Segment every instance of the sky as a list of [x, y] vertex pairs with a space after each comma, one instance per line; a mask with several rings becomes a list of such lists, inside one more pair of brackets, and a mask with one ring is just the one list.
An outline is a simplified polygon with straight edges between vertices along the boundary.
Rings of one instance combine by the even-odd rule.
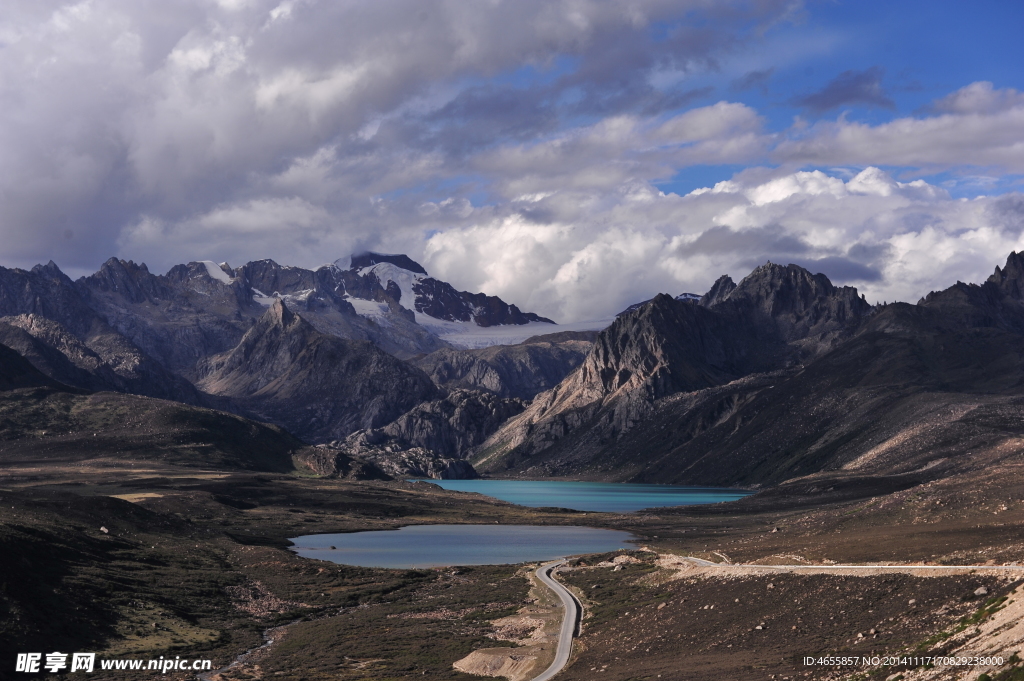
[[738, 280], [763, 262], [795, 263], [863, 292], [869, 301], [909, 301], [959, 281], [982, 282], [1014, 250], [1024, 250], [1024, 56], [1024, 4], [1000, 1], [694, 0], [159, 0], [6, 0], [0, 7], [0, 266], [27, 267], [52, 259], [73, 278], [93, 272], [110, 256], [146, 263], [157, 274], [180, 262], [272, 260], [310, 268], [366, 250], [409, 254], [434, 275], [464, 290], [482, 291], [562, 322], [602, 318], [657, 293], [704, 292], [723, 273]]

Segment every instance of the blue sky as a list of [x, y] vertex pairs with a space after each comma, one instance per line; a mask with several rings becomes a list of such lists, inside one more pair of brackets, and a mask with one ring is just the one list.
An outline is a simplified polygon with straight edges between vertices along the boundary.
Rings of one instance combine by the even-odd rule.
[[487, 291], [557, 320], [596, 319], [660, 292], [703, 291], [722, 273], [738, 279], [765, 260], [800, 263], [877, 300], [911, 300], [956, 281], [981, 281], [1014, 249], [1024, 249], [1024, 85], [1021, 81], [1023, 4], [1003, 2], [838, 2], [810, 0], [499, 0], [487, 4], [446, 0], [176, 0], [154, 12], [134, 0], [10, 1], [0, 6], [0, 232], [0, 265], [23, 267], [53, 259], [73, 276], [90, 272], [111, 255], [143, 262], [159, 273], [182, 261], [205, 259], [235, 263], [267, 257], [309, 268], [366, 248], [407, 253], [461, 289]]

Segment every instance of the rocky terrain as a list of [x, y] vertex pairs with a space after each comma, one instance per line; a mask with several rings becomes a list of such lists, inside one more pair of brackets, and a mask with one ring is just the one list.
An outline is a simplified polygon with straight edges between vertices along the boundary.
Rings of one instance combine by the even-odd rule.
[[1021, 256], [1012, 253], [1007, 264], [983, 285], [960, 284], [917, 303], [869, 307], [852, 288], [837, 288], [797, 267], [763, 266], [736, 285], [724, 277], [697, 304], [661, 296], [620, 318], [600, 335], [585, 362], [554, 389], [538, 395], [527, 410], [504, 425], [469, 457], [477, 469], [488, 473], [757, 487], [817, 473], [835, 478], [910, 475], [933, 479], [985, 465], [988, 459], [965, 456], [971, 452], [1015, 452], [1019, 435], [1019, 392], [1024, 380], [1020, 291]]
[[230, 398], [230, 403], [263, 419], [281, 424], [308, 441], [320, 442], [342, 438], [356, 430], [382, 427], [413, 407], [436, 396], [439, 391], [424, 373], [384, 352], [369, 342], [351, 341], [322, 333], [301, 317], [291, 312], [283, 301], [277, 300], [249, 330], [236, 347], [227, 352], [209, 359], [202, 369], [203, 377], [197, 383], [206, 393]]
[[422, 357], [411, 359], [411, 363], [425, 371], [438, 386], [487, 391], [503, 397], [512, 397], [529, 400], [541, 392], [553, 388], [585, 359], [598, 332], [561, 332], [530, 338], [516, 345], [501, 345], [478, 349], [443, 349]]
[[[176, 375], [114, 328], [99, 314], [89, 306], [81, 289], [51, 262], [44, 266], [37, 266], [30, 271], [0, 268], [0, 320], [6, 324], [0, 331], [13, 345], [25, 348], [30, 358], [49, 356], [36, 367], [45, 373], [48, 367], [55, 369], [54, 379], [76, 381], [124, 390], [139, 394], [193, 403], [200, 400], [198, 393], [188, 381]], [[82, 376], [68, 365], [93, 374], [93, 378]], [[22, 330], [23, 335], [6, 327], [12, 326]], [[64, 355], [67, 361], [62, 363], [57, 354]]]
[[413, 475], [442, 479], [466, 479], [478, 477], [475, 471], [465, 459], [465, 455], [489, 436], [511, 417], [521, 412], [526, 405], [522, 400], [498, 397], [489, 393], [451, 389], [443, 398], [421, 403], [382, 428], [370, 428], [357, 431], [344, 440], [332, 442], [331, 446], [350, 455], [372, 461], [396, 477]]
[[[433, 322], [448, 333], [459, 329], [550, 322], [493, 297], [460, 291], [427, 275], [425, 269], [407, 257], [363, 253], [345, 265], [341, 261], [312, 270], [283, 266], [267, 259], [235, 267], [203, 261], [175, 266], [164, 275], [152, 274], [144, 264], [111, 258], [94, 274], [73, 282], [52, 262], [29, 271], [0, 268], [0, 343], [13, 349], [53, 381], [87, 391], [108, 391], [149, 396], [232, 411], [283, 426], [308, 443], [323, 443], [344, 438], [355, 430], [381, 428], [419, 404], [445, 398], [447, 387], [473, 387], [439, 380], [440, 389], [422, 371], [399, 360], [440, 350], [460, 366], [459, 353], [437, 335]], [[583, 354], [579, 343], [541, 343], [498, 364], [505, 392], [530, 393], [557, 383]], [[461, 458], [467, 437], [477, 444], [478, 429], [461, 437], [455, 458]], [[448, 468], [472, 474], [469, 464], [448, 462]], [[453, 453], [430, 451], [423, 456], [431, 460]], [[489, 416], [487, 435], [498, 426]]]

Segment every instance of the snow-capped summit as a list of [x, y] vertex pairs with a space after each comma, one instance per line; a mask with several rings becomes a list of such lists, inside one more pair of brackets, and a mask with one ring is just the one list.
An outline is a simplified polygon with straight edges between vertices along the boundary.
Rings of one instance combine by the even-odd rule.
[[[438, 327], [438, 322], [446, 322], [484, 327], [507, 325], [525, 325], [531, 323], [556, 324], [552, 321], [532, 313], [526, 313], [494, 296], [457, 290], [449, 284], [429, 276], [423, 267], [404, 254], [383, 254], [369, 252], [350, 256], [349, 271], [364, 277], [373, 277], [392, 299], [403, 307], [414, 312], [418, 324], [431, 327]], [[441, 335], [455, 329], [442, 328], [431, 328]], [[339, 260], [334, 265], [340, 267]]]

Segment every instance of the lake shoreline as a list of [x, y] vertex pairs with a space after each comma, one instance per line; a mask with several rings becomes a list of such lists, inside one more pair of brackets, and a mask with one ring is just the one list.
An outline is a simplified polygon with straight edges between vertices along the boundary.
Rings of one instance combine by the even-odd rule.
[[625, 531], [587, 526], [566, 525], [479, 524], [425, 524], [404, 526], [395, 531], [369, 531], [343, 534], [331, 533], [305, 535], [292, 538], [293, 546], [289, 549], [300, 557], [322, 560], [349, 566], [394, 569], [430, 569], [455, 566], [514, 565], [633, 548], [642, 538]]

